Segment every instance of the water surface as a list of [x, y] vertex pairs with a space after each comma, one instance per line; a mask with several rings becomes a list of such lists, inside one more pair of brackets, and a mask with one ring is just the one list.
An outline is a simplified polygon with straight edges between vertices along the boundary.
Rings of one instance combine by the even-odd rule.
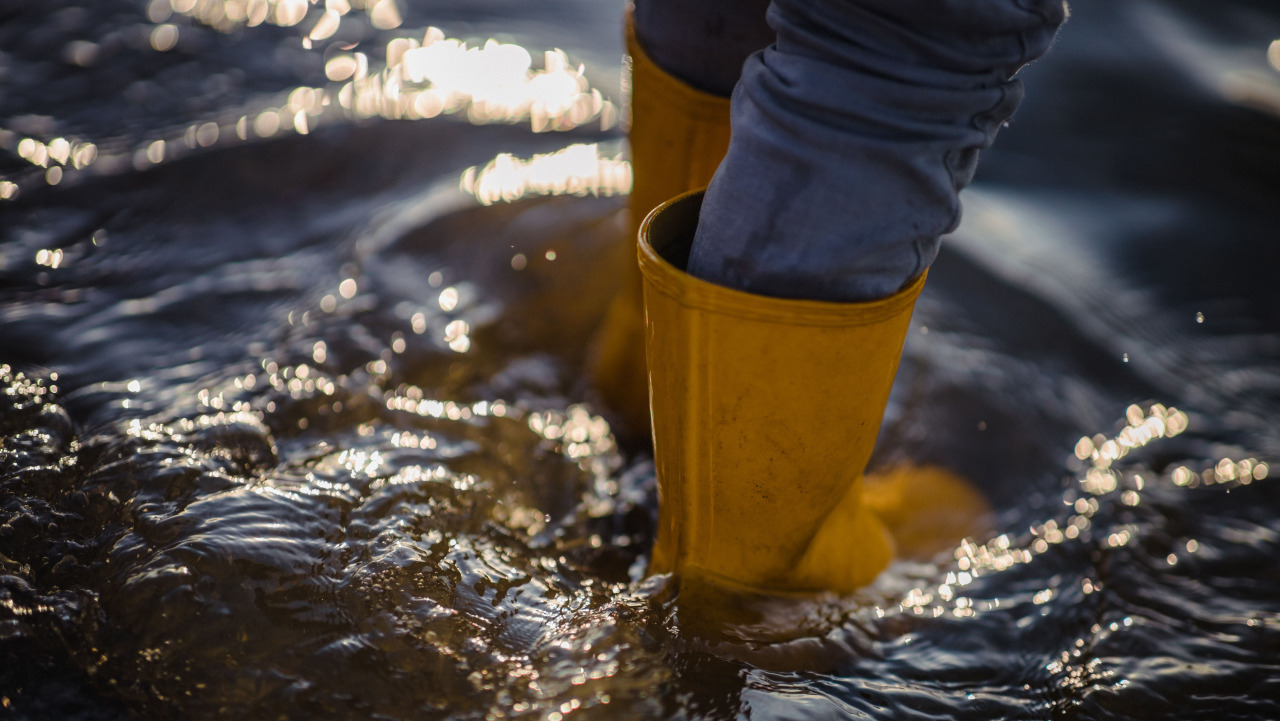
[[930, 563], [899, 563], [854, 598], [754, 599], [728, 627], [711, 627], [680, 605], [677, 583], [643, 575], [657, 510], [652, 467], [643, 445], [617, 438], [583, 371], [593, 331], [617, 282], [627, 178], [619, 132], [620, 3], [357, 3], [331, 28], [322, 8], [292, 2], [113, 2], [0, 5], [0, 497], [0, 705], [16, 718], [756, 718], [1274, 718], [1280, 715], [1280, 497], [1270, 470], [1280, 456], [1280, 305], [1274, 285], [1280, 154], [1280, 15], [1266, 4], [1078, 0], [1056, 48], [1025, 72], [1029, 98], [984, 165], [919, 303], [875, 463], [938, 462], [975, 480], [999, 512], [992, 538], [972, 538]]

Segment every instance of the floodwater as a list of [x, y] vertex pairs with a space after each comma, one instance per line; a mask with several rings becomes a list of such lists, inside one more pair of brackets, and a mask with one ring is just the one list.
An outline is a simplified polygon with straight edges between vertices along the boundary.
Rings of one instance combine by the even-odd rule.
[[621, 3], [569, 0], [536, 3], [255, 0], [107, 0], [86, 4], [0, 2], [0, 709], [18, 719], [976, 718], [1280, 718], [1280, 495], [1270, 466], [1280, 461], [1280, 201], [1280, 13], [1264, 1], [1080, 0], [1051, 55], [1025, 71], [1029, 97], [967, 193], [965, 225], [947, 242], [918, 307], [875, 463], [942, 463], [975, 480], [998, 510], [993, 537], [969, 539], [931, 563], [898, 563], [855, 597], [754, 599], [721, 627], [691, 617], [671, 579], [642, 576], [657, 513], [652, 468], [642, 444], [617, 439], [583, 372], [591, 334], [616, 283], [628, 172], [620, 132]]

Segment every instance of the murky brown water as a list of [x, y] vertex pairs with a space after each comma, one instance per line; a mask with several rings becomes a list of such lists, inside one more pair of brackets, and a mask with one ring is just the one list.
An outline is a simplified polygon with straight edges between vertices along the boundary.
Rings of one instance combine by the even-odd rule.
[[[207, 718], [1273, 718], [1280, 714], [1280, 499], [1271, 469], [1280, 456], [1280, 305], [1275, 290], [1280, 73], [1267, 62], [1280, 17], [1263, 3], [1232, 2], [1210, 11], [1188, 3], [1078, 1], [1057, 48], [1027, 73], [1030, 98], [987, 162], [919, 304], [875, 463], [938, 462], [973, 478], [999, 510], [994, 538], [973, 539], [931, 563], [899, 563], [854, 598], [743, 599], [727, 624], [712, 624], [676, 603], [681, 591], [669, 578], [643, 578], [657, 504], [647, 451], [616, 440], [582, 371], [591, 334], [615, 285], [624, 198], [604, 197], [626, 185], [616, 120], [621, 11], [614, 3], [416, 3], [352, 8], [329, 37], [320, 7], [291, 27], [289, 2], [262, 3], [275, 15], [250, 27], [255, 2], [211, 12], [213, 3], [120, 2], [0, 5], [0, 195], [0, 299], [0, 708], [23, 719]], [[531, 68], [498, 91], [443, 77], [423, 48], [492, 36], [528, 49]], [[515, 53], [497, 46], [478, 67], [505, 69]]]

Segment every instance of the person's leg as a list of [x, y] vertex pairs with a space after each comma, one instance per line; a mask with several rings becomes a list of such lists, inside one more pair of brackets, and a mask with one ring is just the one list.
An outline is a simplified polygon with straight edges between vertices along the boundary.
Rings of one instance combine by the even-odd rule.
[[939, 236], [955, 229], [960, 217], [958, 193], [972, 178], [980, 149], [987, 147], [1021, 100], [1023, 89], [1012, 74], [1047, 50], [1066, 12], [1062, 0], [774, 0], [767, 16], [777, 35], [777, 43], [749, 58], [732, 99], [732, 144], [707, 192], [688, 270], [695, 276], [734, 288], [777, 297], [852, 301], [886, 297], [926, 270], [936, 255]]
[[637, 39], [652, 60], [667, 73], [701, 91], [726, 97], [730, 95], [740, 76], [744, 62], [751, 54], [773, 43], [774, 34], [765, 19], [769, 0], [636, 0], [634, 7], [634, 26]]
[[1064, 16], [1061, 0], [774, 0], [769, 14], [778, 42], [751, 57], [733, 94], [730, 148], [703, 198], [687, 196], [661, 207], [640, 231], [655, 458], [661, 499], [660, 524], [650, 569], [764, 589], [851, 591], [876, 577], [898, 546], [928, 547], [930, 538], [888, 538], [893, 518], [931, 513], [976, 515], [982, 500], [966, 483], [939, 469], [914, 470], [875, 494], [867, 493], [862, 475], [873, 449], [915, 302], [941, 236], [959, 222], [958, 191], [971, 180], [978, 155], [1017, 106], [1022, 87], [1011, 77], [1018, 67], [1046, 50]]
[[603, 400], [612, 411], [613, 427], [623, 435], [635, 438], [649, 436], [649, 402], [646, 376], [639, 272], [635, 265], [635, 238], [640, 221], [659, 204], [680, 193], [707, 185], [729, 144], [729, 94], [739, 75], [745, 58], [772, 42], [773, 35], [764, 18], [768, 0], [638, 0], [628, 23], [627, 44], [629, 59], [628, 108], [630, 153], [634, 180], [629, 202], [629, 231], [619, 250], [627, 274], [619, 278], [620, 291], [612, 303], [594, 345], [591, 372]]

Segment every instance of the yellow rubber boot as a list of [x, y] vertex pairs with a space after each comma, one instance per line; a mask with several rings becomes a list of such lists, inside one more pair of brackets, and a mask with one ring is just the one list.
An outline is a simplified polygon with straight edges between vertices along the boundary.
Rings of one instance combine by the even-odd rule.
[[596, 341], [593, 376], [608, 406], [616, 412], [632, 434], [647, 434], [649, 418], [644, 349], [640, 274], [635, 265], [633, 243], [642, 220], [653, 209], [673, 196], [707, 185], [727, 150], [729, 139], [729, 98], [702, 92], [665, 73], [648, 57], [638, 42], [629, 16], [626, 41], [630, 60], [629, 115], [629, 141], [634, 180], [630, 200], [631, 232], [627, 235], [626, 270]]
[[[660, 506], [659, 529], [650, 569], [751, 589], [849, 592], [870, 582], [893, 558], [894, 540], [864, 498], [863, 471], [872, 452], [897, 367], [914, 304], [924, 284], [923, 276], [889, 298], [859, 304], [760, 297], [703, 281], [684, 272], [703, 196], [694, 192], [667, 203], [648, 217], [640, 230], [639, 258], [644, 284], [645, 325]], [[930, 506], [929, 487], [947, 489], [946, 503], [961, 503], [964, 514], [978, 514], [986, 506], [972, 489], [946, 472], [936, 469], [915, 485], [891, 480], [877, 486], [878, 510], [917, 537], [905, 539], [914, 548], [930, 547], [931, 534], [908, 523], [915, 506]]]

